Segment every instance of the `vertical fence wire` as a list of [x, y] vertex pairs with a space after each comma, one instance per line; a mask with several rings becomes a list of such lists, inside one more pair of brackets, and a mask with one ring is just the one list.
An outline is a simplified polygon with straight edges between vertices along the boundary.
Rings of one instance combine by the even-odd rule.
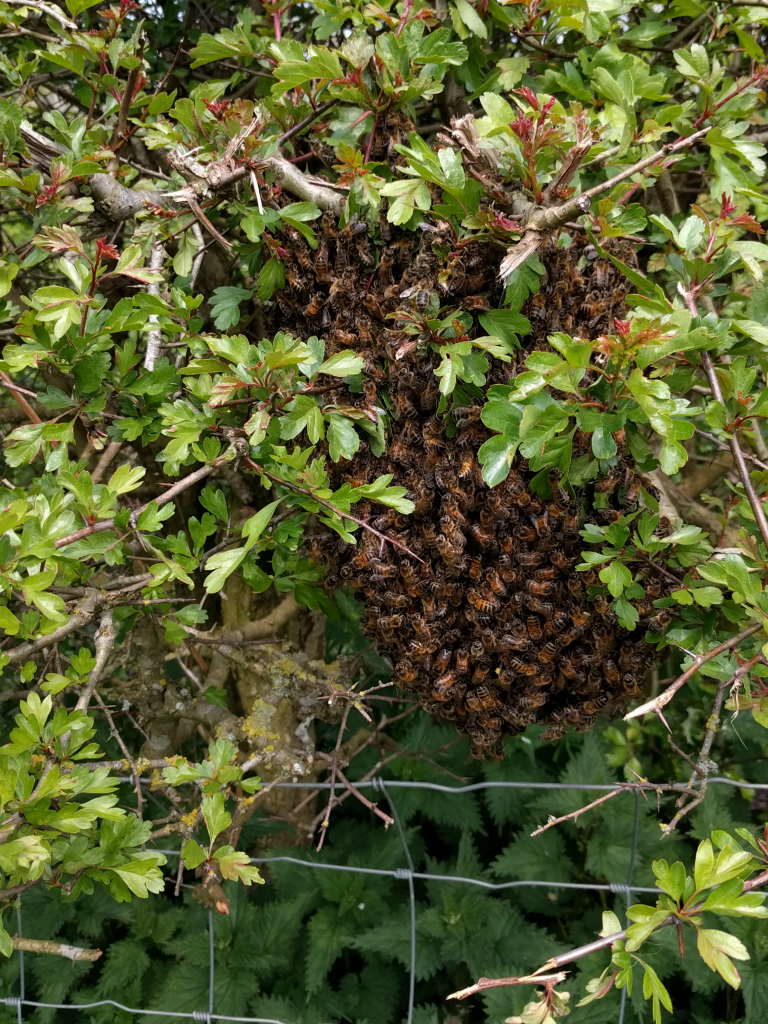
[[[344, 864], [323, 863], [292, 856], [252, 858], [251, 863], [289, 862], [313, 870], [332, 870], [391, 877], [408, 882], [410, 906], [410, 957], [408, 1009], [404, 1024], [413, 1024], [416, 970], [416, 921], [415, 880], [469, 884], [492, 892], [521, 887], [540, 887], [614, 893], [625, 897], [628, 909], [633, 893], [658, 894], [658, 889], [633, 885], [639, 837], [640, 811], [640, 793], [635, 789], [634, 821], [627, 883], [555, 883], [543, 880], [526, 880], [498, 883], [455, 875], [440, 875], [416, 871], [403, 826], [390, 790], [397, 788], [429, 790], [456, 794], [497, 788], [598, 791], [617, 789], [617, 784], [541, 783], [512, 781], [492, 781], [452, 787], [434, 783], [400, 780], [385, 781], [379, 777], [354, 784], [359, 788], [372, 788], [388, 799], [408, 867], [391, 870], [367, 868]], [[24, 1007], [77, 1011], [109, 1006], [136, 1016], [148, 1015], [205, 1022], [220, 1021], [242, 1022], [246, 1024], [285, 1024], [272, 1018], [231, 1016], [214, 1012], [215, 988], [215, 951], [213, 910], [208, 911], [209, 975], [207, 1010], [181, 1011], [128, 1007], [109, 998], [89, 1003], [66, 1004], [31, 1000], [26, 998], [24, 952], [19, 949], [19, 996], [0, 997], [0, 1003], [17, 1009], [17, 1024], [22, 1024]], [[768, 783], [752, 783], [715, 776], [708, 783], [757, 790], [768, 790]], [[288, 788], [329, 789], [330, 783], [289, 782], [278, 785]], [[627, 997], [623, 988], [617, 1024], [624, 1024]], [[22, 911], [20, 897], [17, 906], [17, 934], [22, 937]], [[180, 856], [179, 850], [157, 850], [169, 856]]]
[[[19, 984], [20, 992], [19, 1001], [17, 1005], [17, 1020], [18, 1024], [22, 1024], [23, 1016], [23, 1006], [26, 994], [25, 989], [25, 972], [24, 951], [19, 949]], [[21, 895], [19, 897], [16, 914], [17, 918], [17, 929], [19, 937], [23, 936], [22, 922]]]
[[407, 1018], [407, 1024], [412, 1024], [415, 993], [416, 963], [416, 912], [414, 878], [415, 867], [404, 830], [395, 804], [386, 787], [385, 781], [378, 776], [377, 780], [378, 788], [386, 798], [390, 806], [404, 851], [408, 866], [406, 876], [409, 887], [410, 915], [410, 959], [409, 982], [409, 994]]
[[[639, 804], [640, 795], [639, 791], [635, 790], [635, 799], [633, 832], [627, 883], [626, 898], [626, 903], [627, 911], [631, 904], [632, 884], [637, 852], [637, 847], [639, 831], [639, 813], [640, 809]], [[627, 997], [627, 986], [625, 985], [622, 989], [618, 1024], [624, 1024], [624, 1020]], [[626, 917], [626, 924], [629, 925], [629, 919]]]

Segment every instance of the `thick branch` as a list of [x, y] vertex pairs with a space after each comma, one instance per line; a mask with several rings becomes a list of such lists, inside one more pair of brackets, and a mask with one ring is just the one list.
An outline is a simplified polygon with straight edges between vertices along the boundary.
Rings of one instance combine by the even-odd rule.
[[97, 949], [91, 949], [68, 945], [60, 942], [27, 938], [15, 936], [11, 939], [14, 950], [62, 956], [73, 961], [97, 961], [102, 955], [102, 951]]

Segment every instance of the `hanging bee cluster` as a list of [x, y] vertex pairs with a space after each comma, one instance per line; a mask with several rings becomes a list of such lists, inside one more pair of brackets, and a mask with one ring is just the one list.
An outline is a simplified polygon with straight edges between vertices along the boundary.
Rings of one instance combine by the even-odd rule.
[[[587, 731], [601, 710], [609, 711], [638, 696], [654, 649], [642, 639], [648, 629], [661, 630], [666, 612], [654, 617], [653, 601], [672, 590], [665, 576], [652, 566], [643, 570], [645, 598], [636, 604], [643, 622], [635, 634], [620, 628], [605, 596], [588, 597], [587, 586], [600, 586], [597, 571], [575, 572], [585, 543], [578, 534], [585, 520], [604, 526], [636, 506], [641, 485], [620, 435], [618, 466], [575, 500], [551, 473], [548, 498], [532, 490], [528, 462], [518, 458], [507, 480], [491, 490], [483, 481], [476, 453], [489, 434], [481, 421], [479, 402], [438, 416], [437, 355], [398, 327], [397, 311], [424, 312], [436, 293], [444, 308], [482, 309], [501, 304], [496, 276], [501, 252], [493, 242], [456, 243], [447, 225], [395, 236], [386, 224], [380, 261], [374, 265], [364, 224], [353, 221], [340, 232], [326, 214], [319, 247], [313, 258], [300, 235], [289, 240], [285, 289], [277, 296], [281, 327], [303, 337], [322, 333], [331, 354], [349, 346], [365, 359], [363, 393], [352, 394], [341, 385], [326, 401], [357, 406], [374, 415], [384, 406], [390, 411], [391, 435], [386, 451], [377, 459], [365, 443], [352, 461], [329, 467], [333, 485], [363, 486], [385, 472], [407, 488], [416, 510], [408, 516], [362, 501], [355, 513], [411, 551], [415, 558], [364, 530], [356, 548], [332, 537], [312, 546], [327, 562], [326, 587], [342, 584], [355, 588], [364, 605], [363, 630], [393, 662], [395, 683], [417, 696], [427, 711], [450, 721], [469, 736], [474, 756], [502, 755], [504, 739], [539, 721], [546, 727], [542, 738], [558, 739], [571, 727]], [[541, 290], [523, 308], [533, 327], [515, 363], [492, 362], [487, 383], [508, 383], [532, 349], [547, 348], [546, 336], [559, 329], [590, 338], [609, 331], [625, 310], [626, 281], [613, 265], [582, 241], [563, 249], [553, 238], [540, 255], [547, 269]], [[573, 457], [588, 452], [591, 439], [576, 431]], [[608, 507], [590, 511], [594, 490], [606, 496]], [[624, 260], [634, 261], [634, 252], [609, 241]]]

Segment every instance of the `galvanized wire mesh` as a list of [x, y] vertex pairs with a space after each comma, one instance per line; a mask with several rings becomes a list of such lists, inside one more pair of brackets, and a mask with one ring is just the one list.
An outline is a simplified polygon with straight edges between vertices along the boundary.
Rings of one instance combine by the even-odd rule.
[[[399, 788], [429, 790], [455, 794], [495, 788], [570, 790], [586, 792], [604, 792], [622, 788], [617, 784], [591, 784], [509, 781], [485, 781], [463, 786], [448, 786], [435, 783], [375, 778], [355, 783], [356, 789], [370, 788], [384, 796], [389, 803], [403, 849], [405, 866], [392, 870], [378, 869], [347, 865], [315, 862], [292, 856], [252, 858], [254, 865], [281, 862], [296, 864], [311, 870], [329, 870], [390, 877], [407, 883], [410, 908], [410, 956], [407, 1024], [412, 1024], [416, 981], [416, 915], [415, 880], [441, 881], [475, 886], [494, 891], [523, 887], [532, 887], [610, 892], [624, 898], [628, 908], [633, 894], [658, 894], [658, 889], [632, 885], [639, 832], [639, 790], [625, 789], [627, 793], [634, 793], [635, 811], [627, 882], [589, 883], [553, 882], [542, 880], [521, 880], [503, 883], [490, 883], [484, 880], [456, 875], [442, 875], [415, 871], [406, 836], [391, 791]], [[207, 1008], [189, 1012], [167, 1009], [129, 1007], [113, 1000], [101, 1000], [89, 1003], [67, 1004], [35, 1001], [26, 997], [24, 951], [14, 953], [19, 959], [19, 995], [0, 998], [0, 1004], [17, 1008], [17, 1021], [22, 1024], [24, 1008], [43, 1008], [74, 1012], [110, 1006], [129, 1014], [207, 1022], [226, 1021], [247, 1024], [286, 1024], [275, 1018], [231, 1016], [214, 1012], [215, 964], [213, 912], [208, 912], [209, 950], [209, 987]], [[722, 785], [753, 790], [768, 790], [768, 783], [751, 783], [713, 776], [707, 785]], [[278, 783], [281, 788], [329, 790], [331, 783], [303, 782]], [[617, 1024], [623, 1024], [626, 1004], [626, 989], [623, 988]], [[22, 936], [22, 911], [20, 903], [17, 913], [17, 935]], [[179, 856], [178, 850], [161, 850], [167, 856]]]

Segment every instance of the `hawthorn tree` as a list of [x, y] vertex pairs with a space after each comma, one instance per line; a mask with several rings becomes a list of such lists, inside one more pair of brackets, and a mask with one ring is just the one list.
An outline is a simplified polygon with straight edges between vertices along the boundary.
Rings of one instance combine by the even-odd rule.
[[[337, 797], [321, 808], [273, 789], [281, 779], [328, 777], [389, 825], [393, 818], [366, 798], [344, 772], [360, 750], [380, 751], [368, 775], [381, 772], [408, 707], [381, 681], [388, 665], [338, 643], [326, 662], [324, 624], [355, 619], [326, 552], [375, 547], [424, 562], [403, 540], [420, 495], [387, 469], [398, 424], [420, 415], [390, 400], [392, 366], [425, 368], [425, 409], [452, 432], [476, 408], [482, 443], [470, 450], [480, 492], [506, 487], [523, 464], [533, 494], [579, 507], [583, 558], [569, 573], [618, 631], [652, 647], [656, 663], [626, 720], [643, 718], [674, 766], [664, 778], [615, 740], [626, 782], [595, 805], [633, 788], [678, 798], [662, 830], [666, 837], [705, 800], [722, 711], [741, 712], [757, 730], [768, 725], [765, 682], [768, 450], [763, 434], [768, 316], [765, 171], [765, 4], [518, 1], [252, 4], [234, 12], [226, 5], [0, 1], [0, 151], [3, 476], [0, 485], [3, 698], [15, 712], [0, 752], [2, 901], [6, 909], [25, 890], [44, 885], [67, 901], [88, 899], [98, 886], [119, 902], [164, 891], [160, 840], [181, 843], [176, 893], [187, 871], [203, 904], [229, 910], [226, 882], [263, 882], [240, 836], [256, 811], [281, 815], [322, 844]], [[480, 981], [457, 995], [507, 986], [544, 986], [514, 1021], [547, 1023], [569, 1012], [563, 965], [605, 948], [611, 963], [587, 985], [586, 1003], [640, 977], [655, 1020], [673, 1004], [657, 970], [636, 951], [660, 929], [693, 930], [702, 960], [736, 990], [748, 951], [738, 935], [707, 925], [711, 914], [761, 920], [768, 848], [762, 833], [725, 820], [705, 830], [692, 871], [659, 855], [653, 867], [660, 893], [656, 906], [630, 907], [628, 929], [606, 909], [601, 940], [549, 959], [543, 973]], [[694, 729], [670, 728], [667, 719], [693, 685], [702, 719]], [[591, 265], [593, 289], [567, 317], [561, 299]], [[545, 252], [573, 260], [559, 290]], [[347, 472], [363, 452], [374, 470], [363, 479]], [[647, 566], [666, 579], [666, 590], [651, 590]], [[583, 813], [579, 807], [547, 823], [542, 832]], [[0, 945], [7, 956], [17, 941], [3, 928]], [[681, 768], [691, 774], [687, 785], [667, 782]], [[398, 261], [409, 288], [391, 278]]]

